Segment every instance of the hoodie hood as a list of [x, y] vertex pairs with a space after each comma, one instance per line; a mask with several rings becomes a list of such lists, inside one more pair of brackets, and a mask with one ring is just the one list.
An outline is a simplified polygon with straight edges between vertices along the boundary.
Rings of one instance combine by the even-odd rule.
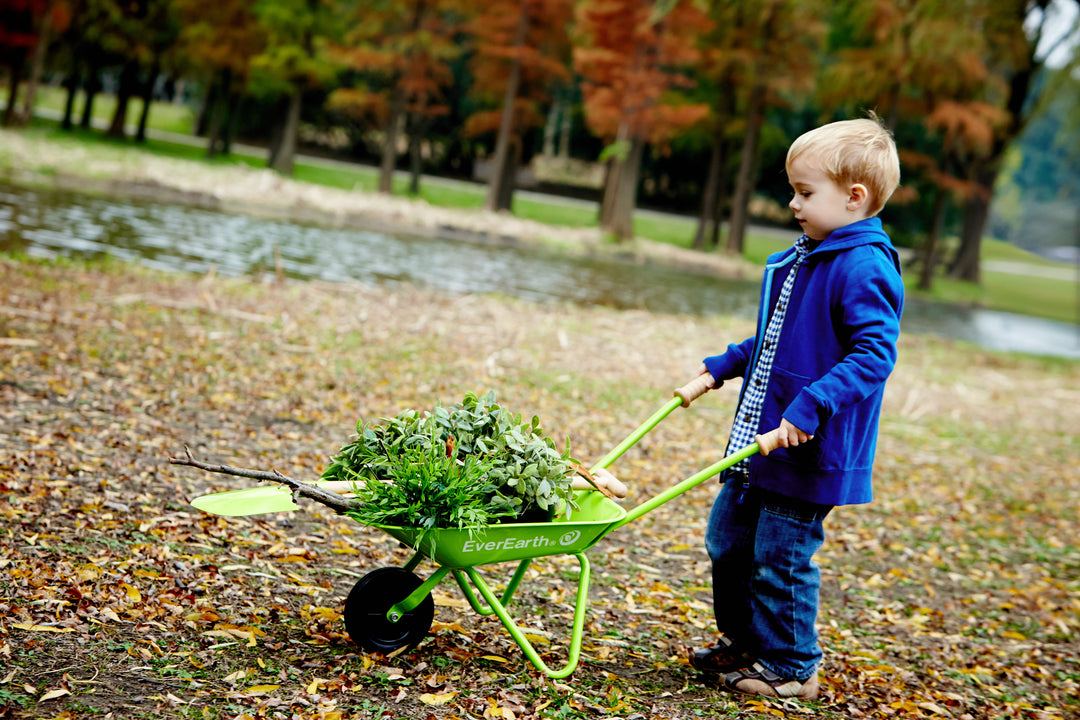
[[878, 217], [871, 217], [842, 227], [835, 230], [812, 251], [811, 255], [819, 253], [838, 252], [866, 245], [875, 245], [880, 247], [891, 259], [898, 272], [902, 269], [898, 253], [883, 228], [881, 221]]

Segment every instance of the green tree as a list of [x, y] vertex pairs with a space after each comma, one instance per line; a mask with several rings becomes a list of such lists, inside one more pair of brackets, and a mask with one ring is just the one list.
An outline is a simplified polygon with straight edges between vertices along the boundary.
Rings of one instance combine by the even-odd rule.
[[259, 0], [254, 7], [254, 13], [265, 34], [266, 42], [261, 51], [251, 59], [252, 89], [284, 98], [283, 109], [275, 126], [266, 165], [282, 174], [291, 175], [293, 171], [297, 135], [305, 93], [310, 89], [320, 86], [333, 70], [325, 50], [341, 20], [334, 0]]

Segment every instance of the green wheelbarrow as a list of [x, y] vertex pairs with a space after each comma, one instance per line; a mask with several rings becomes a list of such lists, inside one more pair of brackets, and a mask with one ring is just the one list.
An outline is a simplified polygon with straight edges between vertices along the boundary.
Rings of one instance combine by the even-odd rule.
[[[532, 664], [554, 680], [570, 676], [579, 663], [591, 568], [585, 552], [611, 532], [631, 522], [758, 452], [768, 452], [776, 447], [775, 433], [770, 433], [628, 511], [598, 491], [575, 491], [576, 510], [571, 517], [560, 516], [549, 522], [494, 525], [481, 532], [443, 529], [431, 532], [418, 542], [419, 532], [413, 527], [375, 526], [416, 551], [403, 567], [382, 567], [362, 576], [349, 592], [344, 607], [344, 622], [350, 638], [365, 650], [387, 653], [419, 642], [429, 632], [434, 616], [433, 590], [451, 574], [474, 611], [482, 615], [496, 615]], [[534, 558], [566, 554], [577, 558], [579, 569], [575, 608], [566, 664], [557, 670], [548, 666], [507, 609]], [[288, 488], [268, 486], [200, 496], [190, 504], [213, 514], [236, 516], [298, 509]], [[678, 407], [687, 407], [710, 388], [704, 374], [675, 392], [675, 396], [592, 468], [605, 469]], [[497, 595], [477, 570], [478, 566], [516, 561], [517, 568], [502, 593]], [[413, 572], [426, 557], [439, 566], [425, 581]]]

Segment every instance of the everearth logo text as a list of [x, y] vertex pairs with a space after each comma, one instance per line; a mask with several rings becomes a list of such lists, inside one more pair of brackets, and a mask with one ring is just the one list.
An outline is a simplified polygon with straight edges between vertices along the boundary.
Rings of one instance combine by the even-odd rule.
[[479, 542], [472, 540], [466, 540], [462, 547], [462, 552], [490, 552], [498, 550], [540, 548], [555, 544], [549, 538], [541, 536], [535, 536], [530, 538], [520, 538], [508, 537], [498, 541]]

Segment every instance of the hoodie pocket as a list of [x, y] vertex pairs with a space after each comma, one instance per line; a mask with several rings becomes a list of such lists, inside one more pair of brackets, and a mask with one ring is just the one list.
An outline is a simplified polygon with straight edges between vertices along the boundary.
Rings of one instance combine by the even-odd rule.
[[[762, 415], [761, 429], [767, 433], [779, 426], [784, 412], [804, 388], [810, 384], [811, 378], [792, 373], [774, 366], [771, 381], [772, 385]], [[821, 460], [821, 427], [811, 440], [796, 447], [780, 448], [770, 453], [770, 459], [776, 454], [776, 458], [798, 465], [818, 465]]]

